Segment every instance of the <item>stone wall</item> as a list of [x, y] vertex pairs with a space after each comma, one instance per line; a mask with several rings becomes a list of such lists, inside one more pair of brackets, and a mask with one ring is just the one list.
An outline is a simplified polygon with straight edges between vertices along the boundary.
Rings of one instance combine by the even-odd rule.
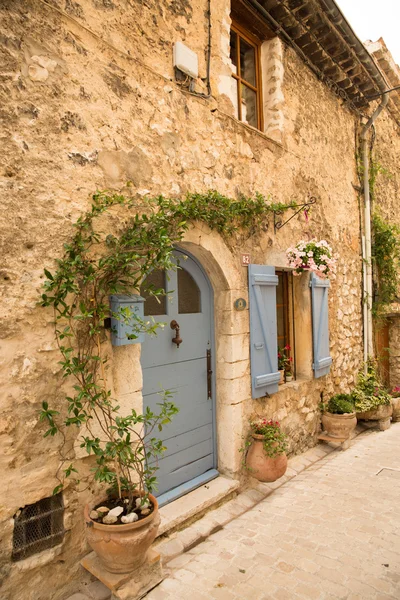
[[[126, 180], [132, 181], [131, 192], [139, 199], [147, 194], [182, 196], [188, 191], [205, 191], [212, 188], [229, 195], [263, 193], [278, 201], [318, 199], [307, 224], [301, 215], [275, 234], [272, 223], [264, 234], [244, 241], [239, 234], [228, 244], [201, 224], [190, 229], [183, 244], [201, 261], [214, 287], [217, 321], [217, 417], [220, 469], [238, 477], [241, 457], [238, 451], [247, 428], [247, 418], [255, 413], [279, 419], [288, 435], [292, 454], [314, 445], [319, 426], [319, 400], [336, 391], [349, 391], [362, 357], [360, 222], [355, 155], [356, 118], [301, 62], [294, 52], [273, 40], [274, 60], [283, 60], [277, 88], [265, 102], [274, 117], [266, 135], [234, 120], [231, 100], [217, 90], [222, 77], [229, 76], [229, 0], [212, 2], [212, 50], [211, 73], [212, 99], [196, 97], [174, 81], [171, 44], [180, 39], [198, 54], [200, 75], [195, 92], [206, 94], [207, 2], [116, 0], [53, 0], [53, 9], [38, 0], [3, 2], [0, 36], [4, 68], [1, 96], [5, 158], [1, 168], [2, 202], [1, 223], [2, 263], [0, 282], [3, 294], [0, 359], [1, 399], [1, 441], [0, 464], [3, 480], [0, 496], [0, 575], [4, 580], [4, 600], [48, 600], [43, 581], [54, 583], [53, 599], [64, 598], [67, 575], [71, 590], [79, 573], [76, 560], [86, 551], [81, 507], [92, 495], [66, 490], [66, 537], [62, 547], [13, 565], [10, 561], [14, 515], [19, 508], [50, 495], [56, 483], [59, 440], [42, 437], [46, 427], [37, 420], [42, 400], [61, 407], [64, 391], [50, 311], [37, 306], [46, 267], [52, 270], [64, 243], [72, 236], [74, 222], [89, 205], [91, 192], [105, 187], [126, 191]], [[285, 249], [296, 240], [315, 237], [327, 239], [339, 255], [338, 275], [330, 290], [331, 374], [314, 381], [311, 369], [309, 291], [306, 278], [298, 282], [297, 297], [304, 301], [297, 326], [304, 349], [302, 376], [270, 398], [253, 401], [250, 397], [248, 312], [233, 315], [232, 304], [239, 295], [247, 299], [247, 269], [239, 265], [240, 252], [250, 252], [253, 263], [285, 266]], [[111, 362], [116, 393], [140, 408], [141, 375], [138, 349], [127, 356], [118, 348]], [[399, 152], [395, 136], [384, 140], [389, 168]], [[127, 388], [122, 366], [128, 364], [136, 374], [131, 388]], [[391, 198], [398, 180], [381, 184]], [[81, 459], [83, 485], [91, 462]], [[113, 224], [118, 228], [128, 217], [123, 215]], [[388, 130], [393, 131], [389, 116], [384, 118]]]

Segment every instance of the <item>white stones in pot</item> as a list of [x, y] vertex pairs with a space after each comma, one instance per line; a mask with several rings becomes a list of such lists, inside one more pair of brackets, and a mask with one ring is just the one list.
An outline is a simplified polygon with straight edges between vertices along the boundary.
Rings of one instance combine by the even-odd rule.
[[121, 522], [125, 524], [133, 523], [134, 522], [138, 520], [138, 516], [136, 513], [132, 512], [125, 516], [122, 516], [121, 518]]

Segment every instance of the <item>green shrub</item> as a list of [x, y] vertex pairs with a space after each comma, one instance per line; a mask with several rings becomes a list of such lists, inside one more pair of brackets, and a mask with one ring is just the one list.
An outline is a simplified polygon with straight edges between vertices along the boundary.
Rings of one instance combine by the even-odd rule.
[[355, 412], [354, 401], [351, 395], [347, 394], [338, 394], [330, 398], [328, 403], [327, 410], [329, 413], [336, 414], [343, 414]]
[[375, 362], [369, 360], [367, 364], [367, 374], [362, 370], [359, 372], [358, 377], [357, 384], [352, 393], [354, 400], [356, 412], [366, 412], [377, 408], [382, 405], [390, 405], [391, 401], [391, 397], [382, 384], [377, 373]]

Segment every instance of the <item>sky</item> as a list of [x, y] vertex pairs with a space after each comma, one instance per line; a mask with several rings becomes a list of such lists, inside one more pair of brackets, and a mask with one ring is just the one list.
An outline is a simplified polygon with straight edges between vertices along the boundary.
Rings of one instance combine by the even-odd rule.
[[359, 38], [363, 43], [367, 40], [377, 41], [382, 36], [396, 63], [400, 66], [400, 37], [399, 33], [400, 17], [400, 0], [336, 0], [337, 4]]

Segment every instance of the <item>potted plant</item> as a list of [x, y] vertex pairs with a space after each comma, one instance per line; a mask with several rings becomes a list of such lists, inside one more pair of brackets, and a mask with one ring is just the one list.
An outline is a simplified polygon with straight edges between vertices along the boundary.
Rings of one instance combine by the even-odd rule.
[[289, 370], [285, 372], [285, 378], [286, 382], [290, 382], [293, 381], [293, 373]]
[[278, 370], [281, 374], [281, 378], [278, 385], [282, 385], [285, 381], [287, 374], [291, 372], [291, 366], [293, 359], [287, 354], [290, 352], [291, 348], [288, 344], [282, 348], [278, 347]]
[[400, 386], [396, 385], [392, 390], [391, 395], [392, 396], [391, 400], [393, 412], [392, 417], [392, 422], [396, 422], [400, 421]]
[[[82, 422], [87, 424], [80, 446], [95, 457], [94, 478], [97, 482], [106, 484], [108, 489], [104, 493], [100, 501], [85, 507], [85, 518], [87, 526], [87, 540], [106, 570], [113, 573], [127, 573], [133, 571], [145, 561], [147, 552], [157, 533], [160, 521], [157, 500], [150, 492], [156, 487], [157, 458], [161, 456], [166, 449], [161, 440], [153, 436], [154, 428], [160, 432], [178, 410], [170, 400], [170, 392], [165, 390], [158, 415], [148, 410], [143, 414], [137, 414], [134, 409], [126, 416], [118, 415], [118, 408], [110, 403], [98, 406], [96, 419], [100, 426], [102, 439], [91, 433], [91, 425], [82, 418]], [[49, 420], [50, 428], [46, 433], [54, 435], [62, 426], [56, 424], [56, 411], [50, 410], [44, 401], [41, 418]], [[64, 472], [65, 477], [69, 477], [75, 470], [71, 464]], [[63, 488], [64, 480], [55, 489], [53, 493], [57, 493]], [[67, 416], [65, 424], [72, 418]]]
[[250, 433], [245, 445], [245, 449], [248, 449], [245, 462], [246, 466], [252, 473], [255, 478], [262, 482], [272, 482], [283, 476], [287, 468], [287, 459], [286, 452], [287, 448], [286, 435], [281, 431], [279, 422], [263, 418], [259, 418], [250, 422]]
[[390, 418], [393, 412], [391, 401], [391, 397], [379, 379], [375, 363], [370, 359], [366, 366], [366, 373], [362, 369], [358, 375], [357, 384], [352, 393], [354, 400], [357, 419], [366, 420], [378, 420], [380, 430], [387, 429], [390, 425]]
[[286, 252], [289, 266], [294, 269], [293, 274], [297, 276], [307, 270], [314, 272], [319, 277], [323, 279], [328, 278], [333, 278], [335, 275], [336, 264], [337, 260], [329, 244], [324, 240], [316, 241], [318, 240], [302, 241], [293, 247], [289, 247]]
[[357, 419], [354, 405], [354, 401], [351, 395], [347, 394], [338, 394], [331, 397], [327, 405], [322, 405], [323, 414], [321, 418], [324, 431], [331, 437], [348, 439], [355, 428], [357, 423]]

